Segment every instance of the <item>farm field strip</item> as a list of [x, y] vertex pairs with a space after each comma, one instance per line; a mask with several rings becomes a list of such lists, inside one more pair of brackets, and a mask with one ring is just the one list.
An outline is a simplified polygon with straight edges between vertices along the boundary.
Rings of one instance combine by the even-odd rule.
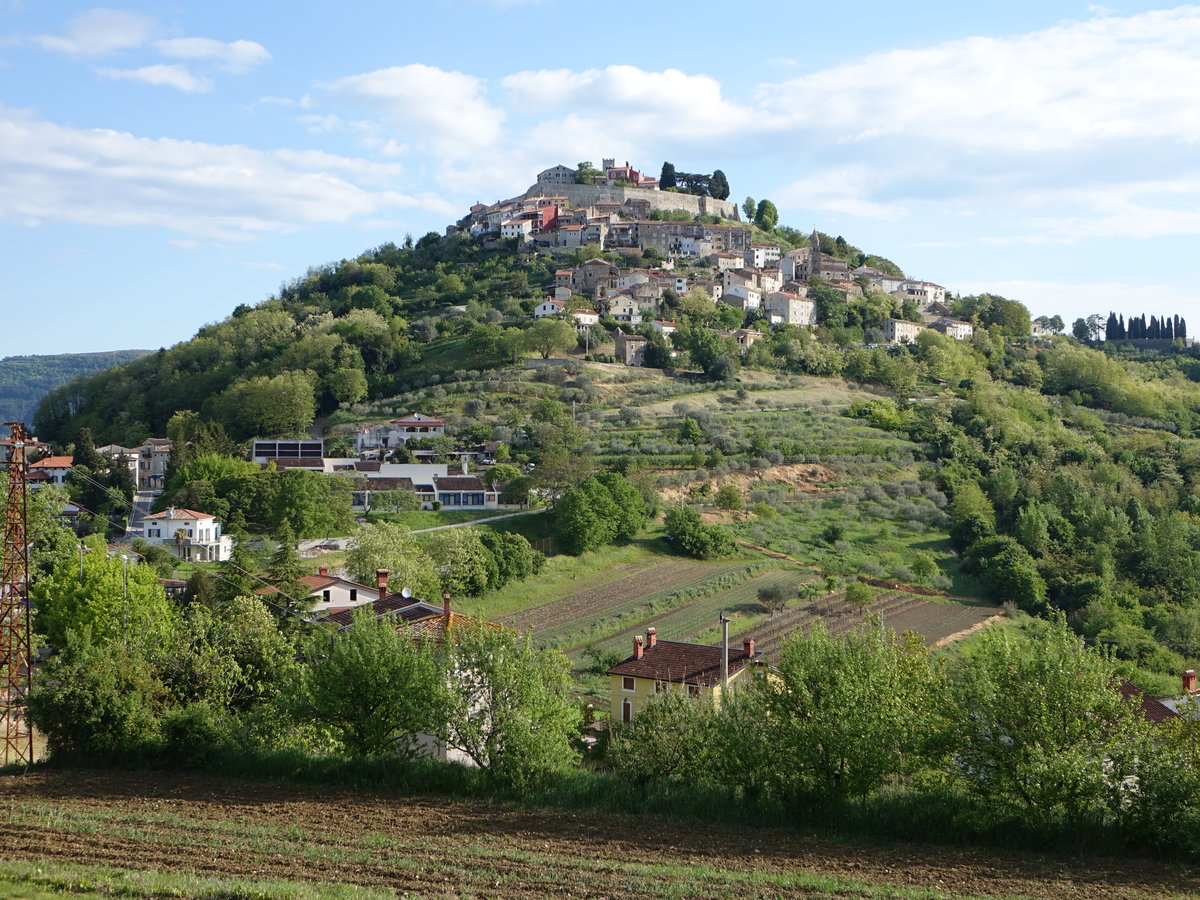
[[[549, 896], [735, 898], [758, 896], [956, 899], [972, 897], [1096, 898], [1181, 896], [1200, 887], [1197, 870], [1150, 860], [1095, 858], [1074, 860], [1019, 852], [994, 853], [948, 846], [850, 844], [807, 837], [793, 831], [672, 821], [661, 817], [520, 810], [486, 803], [357, 794], [343, 789], [292, 786], [176, 773], [41, 771], [0, 782], [0, 837], [6, 848], [0, 883], [55, 884], [84, 895], [103, 885], [105, 896], [252, 896], [272, 900], [277, 897], [484, 896], [505, 899]], [[199, 886], [214, 878], [268, 886], [259, 891], [202, 892], [138, 889], [138, 877], [169, 885], [173, 873]], [[365, 890], [318, 890], [321, 885], [359, 885]]]
[[583, 615], [604, 610], [630, 600], [668, 589], [714, 570], [712, 564], [680, 559], [673, 559], [646, 566], [636, 573], [598, 583], [586, 590], [519, 613], [511, 618], [515, 627], [530, 630], [537, 634], [549, 629], [576, 621]]
[[758, 607], [757, 592], [760, 586], [779, 583], [797, 586], [816, 577], [811, 572], [782, 569], [774, 569], [709, 597], [698, 599], [684, 606], [655, 615], [624, 629], [598, 643], [599, 649], [627, 653], [631, 637], [650, 625], [656, 627], [663, 640], [693, 641], [712, 627], [722, 610], [732, 614], [731, 633], [746, 630], [748, 617], [744, 617], [738, 612]]
[[576, 649], [601, 637], [605, 638], [615, 633], [624, 633], [644, 621], [652, 621], [691, 601], [678, 599], [681, 592], [703, 591], [712, 580], [730, 572], [735, 573], [744, 567], [739, 565], [712, 572], [706, 576], [676, 585], [672, 588], [637, 597], [599, 613], [587, 616], [542, 634], [544, 639], [566, 649]]

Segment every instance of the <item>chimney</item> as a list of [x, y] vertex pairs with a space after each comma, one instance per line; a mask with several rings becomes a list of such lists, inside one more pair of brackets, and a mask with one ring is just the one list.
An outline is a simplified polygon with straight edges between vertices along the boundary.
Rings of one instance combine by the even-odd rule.
[[647, 629], [647, 647], [652, 648], [656, 646], [657, 640], [657, 635], [656, 628], [652, 627]]
[[633, 642], [633, 656], [635, 660], [641, 660], [644, 655], [644, 641], [643, 637], [639, 635], [634, 637]]
[[751, 638], [744, 638], [743, 643], [743, 648], [744, 654], [748, 657], [753, 657], [755, 652], [755, 641]]
[[1184, 695], [1189, 695], [1197, 693], [1196, 684], [1196, 671], [1189, 669], [1182, 674], [1182, 685]]
[[449, 626], [451, 619], [451, 595], [448, 591], [443, 594], [443, 613], [446, 625]]
[[318, 575], [323, 576], [328, 576], [329, 570], [327, 566], [322, 565], [318, 567]]
[[388, 569], [376, 569], [376, 585], [379, 592], [379, 600], [386, 600], [388, 593], [388, 579], [389, 573]]

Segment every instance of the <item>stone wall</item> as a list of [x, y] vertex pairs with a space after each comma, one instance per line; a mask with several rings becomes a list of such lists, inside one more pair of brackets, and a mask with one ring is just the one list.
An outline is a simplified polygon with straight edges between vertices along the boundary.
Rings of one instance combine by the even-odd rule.
[[574, 184], [534, 184], [521, 197], [526, 198], [541, 196], [565, 196], [574, 207], [586, 206], [599, 202], [613, 202], [622, 204], [628, 199], [648, 200], [652, 209], [669, 210], [682, 210], [694, 216], [702, 214], [715, 215], [728, 219], [740, 221], [738, 205], [729, 201], [689, 194], [627, 187]]

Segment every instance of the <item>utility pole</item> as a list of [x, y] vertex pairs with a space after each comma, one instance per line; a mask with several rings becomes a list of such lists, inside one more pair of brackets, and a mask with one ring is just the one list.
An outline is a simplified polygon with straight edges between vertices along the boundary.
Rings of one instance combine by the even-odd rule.
[[730, 618], [725, 616], [723, 610], [719, 614], [719, 618], [722, 630], [721, 661], [720, 669], [721, 677], [721, 692], [723, 698], [727, 687], [729, 675], [728, 654], [729, 626]]
[[5, 423], [11, 430], [11, 437], [6, 443], [8, 476], [4, 510], [3, 547], [0, 586], [0, 732], [3, 742], [1, 765], [34, 763], [32, 732], [24, 713], [30, 685], [32, 657], [28, 591], [29, 567], [28, 546], [27, 471], [27, 449], [29, 440], [23, 423]]

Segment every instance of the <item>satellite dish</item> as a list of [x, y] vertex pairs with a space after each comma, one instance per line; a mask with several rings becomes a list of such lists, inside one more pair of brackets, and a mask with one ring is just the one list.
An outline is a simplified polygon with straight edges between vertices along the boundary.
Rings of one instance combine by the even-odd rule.
[[411, 589], [407, 587], [403, 587], [400, 593], [404, 599], [409, 599], [414, 595]]

